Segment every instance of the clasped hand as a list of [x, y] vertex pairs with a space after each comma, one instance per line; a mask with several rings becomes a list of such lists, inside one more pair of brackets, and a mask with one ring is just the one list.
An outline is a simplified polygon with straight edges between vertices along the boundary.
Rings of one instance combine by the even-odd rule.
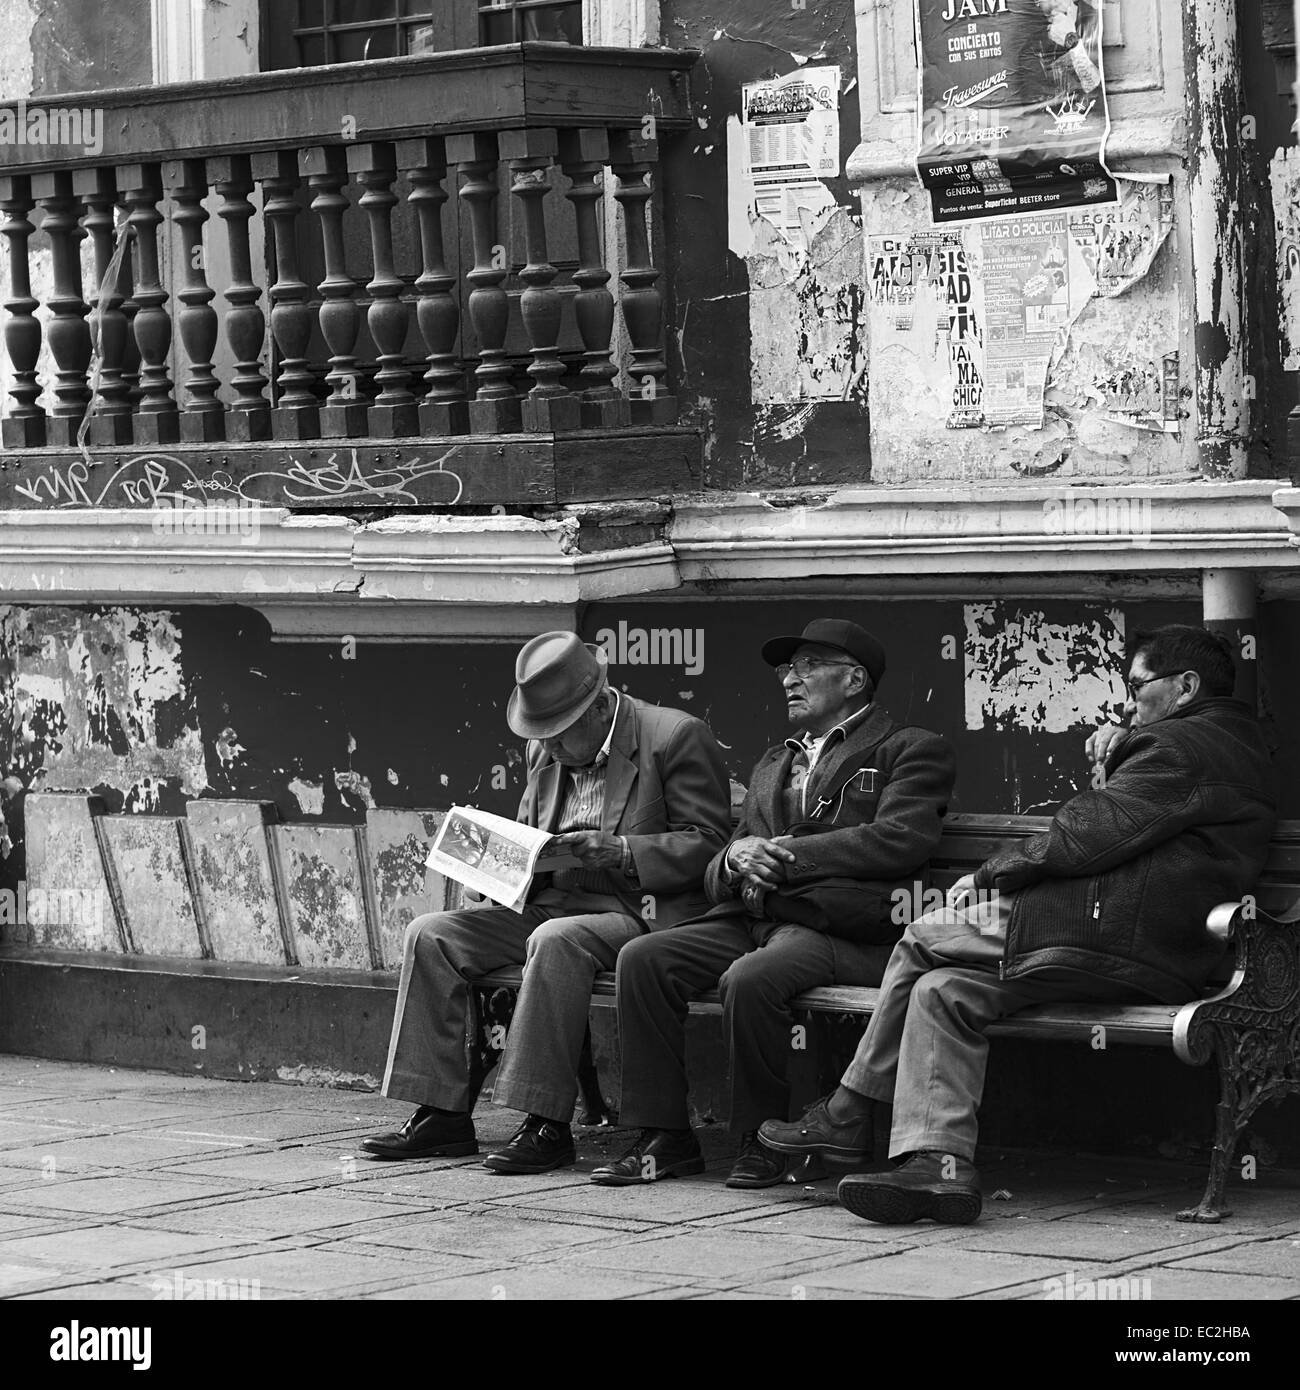
[[745, 879], [767, 888], [786, 881], [788, 864], [793, 863], [796, 857], [782, 842], [791, 837], [783, 836], [772, 839], [756, 836], [748, 836], [734, 842], [728, 849], [726, 861], [731, 870]]

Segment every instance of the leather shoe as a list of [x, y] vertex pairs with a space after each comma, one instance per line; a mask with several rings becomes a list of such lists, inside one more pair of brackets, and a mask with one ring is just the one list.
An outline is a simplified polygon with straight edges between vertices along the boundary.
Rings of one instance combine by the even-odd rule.
[[742, 1137], [740, 1153], [734, 1163], [726, 1183], [728, 1188], [749, 1189], [765, 1188], [777, 1185], [784, 1180], [788, 1166], [787, 1159], [778, 1156], [758, 1142], [757, 1131], [750, 1131]]
[[704, 1172], [705, 1164], [696, 1136], [689, 1129], [683, 1132], [660, 1129], [643, 1129], [635, 1143], [620, 1159], [595, 1169], [591, 1175], [591, 1182], [601, 1185], [638, 1185], [666, 1178], [692, 1175]]
[[830, 1117], [827, 1108], [828, 1096], [816, 1102], [800, 1119], [787, 1123], [773, 1120], [765, 1121], [758, 1131], [758, 1139], [765, 1146], [780, 1153], [802, 1156], [813, 1154], [839, 1158], [858, 1159], [872, 1156], [874, 1144], [872, 1114], [846, 1123], [838, 1123]]
[[484, 1167], [495, 1172], [509, 1174], [540, 1174], [560, 1167], [572, 1165], [577, 1159], [570, 1126], [538, 1116], [530, 1115], [502, 1149], [489, 1154], [484, 1160]]
[[422, 1105], [398, 1131], [369, 1136], [361, 1141], [361, 1148], [371, 1157], [388, 1160], [420, 1159], [434, 1157], [459, 1157], [477, 1154], [478, 1146], [472, 1118], [468, 1113], [450, 1114]]
[[977, 1171], [969, 1161], [944, 1153], [925, 1151], [913, 1154], [901, 1167], [890, 1172], [848, 1175], [840, 1182], [837, 1194], [842, 1205], [854, 1215], [882, 1224], [909, 1224], [928, 1217], [942, 1224], [969, 1224], [977, 1220], [982, 1210], [982, 1198]]

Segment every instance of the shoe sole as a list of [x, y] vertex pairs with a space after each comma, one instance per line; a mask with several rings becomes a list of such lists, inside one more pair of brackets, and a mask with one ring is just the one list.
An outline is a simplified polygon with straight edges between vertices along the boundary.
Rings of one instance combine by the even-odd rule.
[[462, 1141], [414, 1151], [389, 1151], [361, 1145], [364, 1156], [383, 1161], [399, 1161], [418, 1160], [439, 1157], [464, 1157], [479, 1154], [479, 1147], [477, 1141]]
[[966, 1225], [976, 1221], [982, 1212], [982, 1194], [968, 1191], [936, 1192], [903, 1188], [856, 1175], [842, 1179], [837, 1189], [838, 1199], [843, 1207], [856, 1216], [879, 1224], [896, 1225], [914, 1224], [927, 1216], [940, 1224]]
[[701, 1157], [682, 1161], [662, 1170], [656, 1169], [654, 1177], [633, 1176], [627, 1177], [611, 1173], [602, 1173], [599, 1169], [591, 1174], [591, 1181], [597, 1185], [620, 1186], [637, 1186], [674, 1177], [682, 1177], [702, 1174], [705, 1170], [705, 1161]]
[[571, 1166], [576, 1163], [576, 1152], [571, 1151], [566, 1155], [542, 1165], [524, 1164], [497, 1154], [489, 1154], [483, 1161], [483, 1167], [489, 1171], [501, 1174], [526, 1175], [542, 1174], [563, 1167]]

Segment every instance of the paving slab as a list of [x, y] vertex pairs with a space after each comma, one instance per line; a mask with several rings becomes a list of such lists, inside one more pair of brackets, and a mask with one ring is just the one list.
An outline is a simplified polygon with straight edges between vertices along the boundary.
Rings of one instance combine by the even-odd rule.
[[94, 1212], [116, 1214], [202, 1201], [214, 1197], [235, 1194], [239, 1189], [235, 1184], [175, 1177], [111, 1175], [97, 1178], [78, 1178], [63, 1182], [46, 1182], [20, 1190], [0, 1192], [0, 1207], [13, 1211], [41, 1208], [67, 1212]]
[[[158, 1280], [190, 1280], [267, 1299], [632, 1299], [1039, 1300], [1051, 1293], [1051, 1279], [1150, 1281], [1153, 1299], [1300, 1299], [1300, 1181], [1272, 1172], [1253, 1184], [1234, 1183], [1235, 1215], [1218, 1225], [1181, 1225], [1173, 1214], [1198, 1198], [1205, 1172], [1199, 1165], [1083, 1155], [992, 1153], [980, 1156], [986, 1203], [983, 1219], [971, 1227], [881, 1227], [852, 1217], [835, 1202], [838, 1174], [818, 1182], [745, 1192], [725, 1187], [734, 1142], [720, 1126], [700, 1131], [708, 1169], [702, 1177], [624, 1189], [592, 1185], [591, 1169], [627, 1148], [634, 1132], [609, 1126], [579, 1128], [577, 1165], [540, 1176], [492, 1174], [478, 1157], [384, 1164], [361, 1157], [360, 1138], [401, 1123], [410, 1110], [372, 1094], [0, 1058], [0, 1298], [156, 1298]], [[519, 1113], [485, 1104], [474, 1117], [483, 1153], [503, 1142], [519, 1124]]]
[[[810, 1290], [829, 1288], [855, 1293], [885, 1296], [907, 1295], [951, 1299], [1023, 1283], [1028, 1278], [1037, 1280], [1061, 1273], [1061, 1260], [959, 1250], [951, 1247], [905, 1249], [893, 1254], [884, 1248], [872, 1251], [874, 1258], [852, 1261], [844, 1258], [834, 1267], [803, 1272], [796, 1282]], [[762, 1283], [758, 1289], [775, 1297], [789, 1297], [789, 1279], [780, 1284]]]

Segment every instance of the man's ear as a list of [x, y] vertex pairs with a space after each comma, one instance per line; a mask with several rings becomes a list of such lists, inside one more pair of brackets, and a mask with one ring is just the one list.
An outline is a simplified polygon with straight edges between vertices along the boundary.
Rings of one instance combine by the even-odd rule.
[[1199, 673], [1192, 671], [1182, 673], [1183, 689], [1176, 702], [1178, 706], [1183, 707], [1193, 702], [1198, 697], [1202, 683]]

